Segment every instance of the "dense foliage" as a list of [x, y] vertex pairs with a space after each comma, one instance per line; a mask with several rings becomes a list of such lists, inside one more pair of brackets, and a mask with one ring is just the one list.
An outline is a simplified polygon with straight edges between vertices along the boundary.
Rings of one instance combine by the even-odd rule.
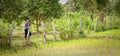
[[[0, 25], [0, 47], [1, 47], [5, 46], [9, 44], [9, 29], [8, 25], [3, 23], [3, 22], [0, 21], [1, 22]], [[4, 25], [3, 26], [3, 24], [4, 24]]]

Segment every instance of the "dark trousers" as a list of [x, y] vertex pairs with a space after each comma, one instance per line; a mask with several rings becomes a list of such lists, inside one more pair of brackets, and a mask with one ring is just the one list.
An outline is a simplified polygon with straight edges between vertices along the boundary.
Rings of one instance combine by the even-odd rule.
[[[30, 29], [26, 29], [24, 30], [25, 32], [25, 40], [27, 38], [28, 30]], [[31, 32], [29, 32], [29, 34], [28, 38], [30, 38], [31, 34]]]

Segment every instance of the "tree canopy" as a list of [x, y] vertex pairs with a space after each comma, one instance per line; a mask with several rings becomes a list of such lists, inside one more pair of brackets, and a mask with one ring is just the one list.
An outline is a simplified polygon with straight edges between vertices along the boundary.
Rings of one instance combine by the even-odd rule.
[[46, 19], [51, 17], [58, 18], [62, 15], [62, 10], [61, 6], [58, 2], [58, 0], [25, 0], [27, 1], [21, 0], [0, 0], [0, 15], [1, 13], [0, 18], [2, 18], [7, 19], [4, 21], [11, 22], [12, 20], [16, 20], [19, 21], [24, 18], [27, 17], [31, 17], [35, 19], [33, 20], [37, 20], [34, 18], [38, 17], [41, 18], [45, 18]]
[[63, 13], [64, 13], [63, 8], [65, 8], [64, 10], [67, 11], [80, 11], [84, 10], [92, 12], [90, 11], [97, 11], [102, 12], [100, 11], [109, 12], [113, 12], [110, 14], [118, 14], [116, 15], [120, 16], [120, 1], [118, 0], [68, 0], [67, 4], [63, 5], [63, 6], [64, 7], [60, 7], [62, 6], [60, 3], [59, 5], [59, 0], [0, 0], [0, 15], [1, 13], [0, 18], [3, 19], [1, 18], [7, 19], [4, 21], [11, 22], [13, 20], [15, 20], [19, 22], [26, 17], [30, 17], [34, 19], [31, 20], [36, 20], [36, 18], [40, 18], [41, 20], [51, 18], [51, 17], [55, 18], [59, 18], [62, 14]]
[[20, 17], [18, 16], [20, 16], [22, 11], [24, 10], [24, 5], [23, 7], [24, 2], [21, 0], [0, 0], [0, 15], [1, 13], [0, 18], [4, 18], [6, 20], [4, 21], [11, 22], [13, 20], [17, 20], [19, 23]]

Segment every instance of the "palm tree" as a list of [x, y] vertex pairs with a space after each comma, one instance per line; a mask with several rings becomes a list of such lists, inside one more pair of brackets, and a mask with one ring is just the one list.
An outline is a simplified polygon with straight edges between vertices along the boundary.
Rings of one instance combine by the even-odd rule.
[[[90, 4], [90, 8], [94, 10], [94, 11], [99, 13], [98, 18], [101, 23], [102, 21], [102, 29], [104, 32], [105, 28], [104, 30], [105, 24], [105, 14], [107, 5], [109, 1], [107, 0], [88, 0], [89, 4]], [[98, 23], [97, 21], [96, 24]], [[96, 30], [95, 29], [95, 31], [96, 31]]]

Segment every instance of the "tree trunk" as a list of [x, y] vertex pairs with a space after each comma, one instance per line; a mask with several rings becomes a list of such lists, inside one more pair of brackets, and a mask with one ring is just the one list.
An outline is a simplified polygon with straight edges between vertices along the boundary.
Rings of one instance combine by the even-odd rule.
[[[94, 14], [90, 14], [90, 17], [92, 22], [91, 23], [90, 30], [93, 30], [94, 29], [93, 24], [93, 17], [94, 19], [93, 15]], [[93, 11], [91, 12], [93, 13]]]
[[39, 18], [37, 16], [36, 21], [36, 30], [38, 34], [39, 31]]
[[105, 28], [105, 20], [106, 18], [104, 16], [102, 23], [102, 29], [104, 32]]
[[102, 9], [99, 16], [99, 18], [102, 23], [102, 29], [104, 32], [105, 28], [105, 18], [104, 11]]
[[112, 22], [112, 18], [110, 18], [109, 21], [108, 29], [111, 29]]
[[96, 23], [94, 29], [94, 31], [95, 33], [98, 25], [98, 18], [96, 18]]
[[76, 6], [75, 2], [73, 3], [72, 4], [72, 11], [75, 12], [76, 10]]

